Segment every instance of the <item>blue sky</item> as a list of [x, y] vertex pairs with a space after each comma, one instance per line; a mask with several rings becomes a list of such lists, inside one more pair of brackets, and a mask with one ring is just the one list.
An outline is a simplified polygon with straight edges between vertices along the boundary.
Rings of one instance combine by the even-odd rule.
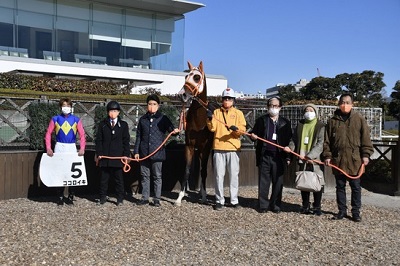
[[303, 78], [310, 80], [318, 75], [317, 67], [321, 76], [334, 78], [337, 74], [362, 72], [367, 69], [384, 73], [385, 90], [388, 97], [396, 81], [400, 79], [400, 0], [240, 0], [199, 0], [205, 7], [186, 14], [185, 31], [185, 61], [189, 60], [196, 66], [202, 59], [206, 74], [216, 74], [225, 76], [228, 80], [228, 85], [236, 91], [253, 94], [274, 86], [278, 83], [293, 84]]

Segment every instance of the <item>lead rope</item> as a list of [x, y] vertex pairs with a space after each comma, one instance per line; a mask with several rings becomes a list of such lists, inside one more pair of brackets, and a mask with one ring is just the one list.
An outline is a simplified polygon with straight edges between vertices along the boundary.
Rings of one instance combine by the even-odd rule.
[[[330, 163], [327, 165], [333, 168], [334, 168], [350, 179], [356, 179], [360, 178], [365, 171], [365, 167], [364, 163], [362, 163], [359, 169], [358, 174], [359, 175], [355, 176], [350, 175], [336, 165]], [[278, 147], [278, 148], [283, 150], [285, 148], [284, 147], [257, 136], [256, 140], [257, 139], [264, 142], [272, 145]], [[208, 109], [205, 103], [201, 99], [197, 98], [195, 98], [204, 108]], [[291, 153], [303, 160], [305, 160], [305, 158], [297, 153], [293, 151], [289, 151]], [[214, 116], [213, 117], [213, 118], [227, 127], [230, 127], [225, 122], [218, 119]], [[238, 129], [239, 132], [243, 134], [251, 137], [251, 134], [245, 131]], [[309, 160], [318, 164], [324, 165], [325, 163], [318, 160], [311, 160], [313, 159]]]
[[[130, 161], [134, 161], [139, 162], [145, 160], [149, 158], [159, 151], [161, 148], [167, 141], [171, 136], [174, 132], [170, 132], [169, 134], [164, 140], [158, 148], [148, 155], [142, 158], [137, 159], [126, 157], [122, 157], [102, 156], [98, 156], [96, 162], [96, 166], [98, 166], [98, 164], [99, 160], [104, 159], [118, 160], [119, 158], [123, 164], [123, 170], [124, 172], [128, 172], [132, 169], [129, 163]], [[183, 104], [182, 109], [180, 116], [179, 128], [180, 130], [185, 129], [185, 104], [184, 106]]]
[[[123, 169], [124, 172], [129, 172], [131, 168], [131, 167], [129, 164], [130, 161], [135, 161], [139, 162], [147, 159], [152, 156], [161, 149], [161, 148], [171, 136], [174, 132], [170, 132], [169, 134], [164, 140], [158, 148], [148, 155], [142, 158], [137, 159], [133, 158], [125, 157], [121, 157], [103, 156], [98, 156], [98, 159], [120, 159], [123, 164], [124, 164]], [[96, 165], [98, 164], [97, 162]]]
[[186, 120], [185, 107], [186, 107], [183, 103], [182, 108], [180, 115], [179, 130], [181, 131], [186, 129]]

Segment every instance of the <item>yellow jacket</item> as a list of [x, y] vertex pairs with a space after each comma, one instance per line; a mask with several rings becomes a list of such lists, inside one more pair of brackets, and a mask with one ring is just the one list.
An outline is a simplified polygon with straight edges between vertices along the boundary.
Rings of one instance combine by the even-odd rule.
[[222, 107], [214, 110], [212, 120], [207, 119], [207, 125], [210, 131], [215, 133], [214, 134], [213, 149], [223, 151], [236, 151], [240, 150], [241, 145], [240, 136], [244, 133], [238, 132], [234, 132], [228, 129], [224, 123], [226, 123], [229, 127], [233, 125], [238, 127], [239, 131], [246, 132], [246, 122], [243, 113], [239, 110], [234, 107], [232, 107], [226, 110]]

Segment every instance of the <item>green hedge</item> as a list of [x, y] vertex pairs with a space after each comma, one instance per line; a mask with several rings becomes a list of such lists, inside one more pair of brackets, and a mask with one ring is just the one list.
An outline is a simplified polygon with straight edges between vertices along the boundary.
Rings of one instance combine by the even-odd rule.
[[58, 103], [44, 103], [34, 102], [28, 106], [28, 112], [31, 119], [31, 124], [27, 131], [30, 141], [30, 149], [36, 150], [40, 150], [45, 149], [44, 137], [50, 120], [53, 116], [57, 115], [60, 111]]

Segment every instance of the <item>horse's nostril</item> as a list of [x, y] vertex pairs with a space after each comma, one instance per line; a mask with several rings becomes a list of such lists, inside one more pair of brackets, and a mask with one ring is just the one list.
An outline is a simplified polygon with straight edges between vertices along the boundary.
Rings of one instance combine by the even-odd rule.
[[200, 75], [195, 75], [193, 78], [193, 79], [197, 84], [201, 79]]

